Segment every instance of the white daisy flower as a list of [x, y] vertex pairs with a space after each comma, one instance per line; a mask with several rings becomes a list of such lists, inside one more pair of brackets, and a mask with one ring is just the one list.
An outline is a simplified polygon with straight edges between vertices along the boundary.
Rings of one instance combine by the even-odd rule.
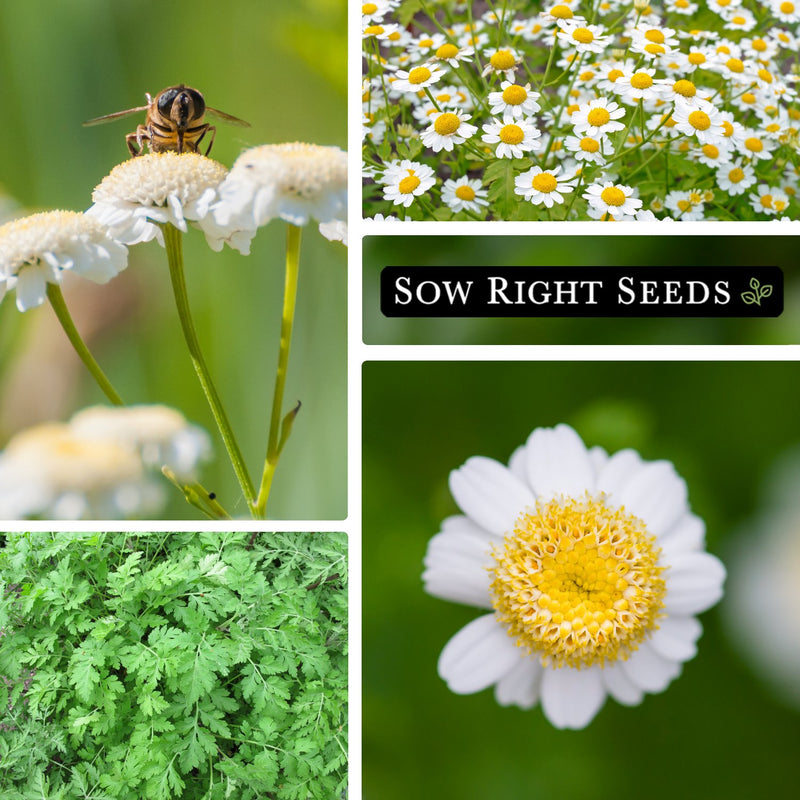
[[198, 426], [189, 424], [183, 415], [176, 410], [163, 405], [135, 405], [131, 406], [95, 406], [84, 409], [73, 416], [69, 423], [70, 431], [77, 437], [86, 441], [103, 441], [116, 443], [127, 448], [138, 455], [146, 467], [160, 471], [163, 466], [168, 466], [180, 479], [193, 480], [198, 465], [209, 458], [211, 451], [211, 443], [208, 434]]
[[658, 95], [658, 85], [655, 78], [655, 68], [642, 68], [630, 75], [622, 75], [614, 82], [613, 91], [621, 97], [627, 104], [636, 104], [640, 99], [647, 100], [655, 99]]
[[597, 25], [589, 24], [583, 20], [571, 19], [560, 19], [558, 23], [557, 37], [564, 45], [574, 48], [579, 53], [601, 53], [611, 43], [611, 35], [604, 35], [604, 27]]
[[498, 703], [529, 708], [540, 702], [546, 718], [558, 728], [583, 728], [595, 717], [609, 695], [624, 705], [639, 705], [645, 694], [661, 692], [680, 674], [683, 662], [694, 657], [702, 628], [695, 616], [720, 600], [725, 571], [719, 560], [703, 551], [704, 523], [688, 509], [686, 485], [668, 461], [646, 462], [632, 449], [609, 456], [602, 448], [587, 449], [573, 428], [561, 424], [553, 429], [536, 429], [506, 467], [489, 458], [473, 457], [450, 475], [450, 489], [464, 515], [448, 518], [428, 546], [423, 577], [428, 594], [492, 611], [466, 625], [446, 645], [439, 659], [438, 672], [456, 694], [470, 694], [494, 685]]
[[632, 187], [620, 184], [616, 184], [612, 181], [606, 181], [601, 183], [595, 183], [588, 186], [582, 197], [588, 201], [590, 207], [597, 211], [601, 216], [607, 214], [614, 218], [633, 216], [642, 206], [642, 201], [634, 196], [635, 191]]
[[381, 183], [384, 184], [384, 198], [391, 201], [395, 205], [401, 205], [407, 208], [410, 207], [415, 197], [425, 194], [436, 182], [434, 171], [426, 165], [406, 159], [399, 162], [393, 162], [389, 164], [381, 179]]
[[445, 111], [438, 114], [431, 121], [430, 125], [421, 135], [421, 140], [425, 146], [431, 148], [434, 152], [447, 151], [452, 151], [455, 145], [463, 143], [477, 132], [478, 128], [466, 122], [472, 117], [459, 110]]
[[227, 171], [223, 165], [197, 153], [184, 153], [165, 152], [147, 154], [116, 165], [95, 189], [92, 195], [93, 204], [86, 213], [95, 217], [108, 226], [113, 236], [128, 245], [149, 241], [156, 238], [163, 247], [164, 242], [160, 225], [170, 223], [183, 232], [187, 231], [189, 222], [193, 222], [203, 229], [210, 246], [214, 247], [220, 232], [211, 233], [210, 229], [215, 227], [209, 213], [211, 207], [218, 197], [217, 190]]
[[461, 47], [450, 42], [445, 42], [438, 46], [433, 54], [433, 59], [439, 62], [443, 62], [452, 67], [456, 67], [462, 62], [471, 61], [474, 54], [474, 49], [470, 47]]
[[66, 424], [46, 423], [24, 430], [11, 438], [0, 456], [0, 518], [9, 519], [41, 518], [54, 519], [104, 519], [137, 517], [159, 511], [163, 502], [159, 491], [145, 476], [141, 460], [133, 450], [113, 441], [87, 440], [77, 436]]
[[[221, 249], [226, 230], [243, 231], [242, 238], [249, 232], [251, 239], [255, 229], [278, 217], [295, 226], [305, 226], [313, 219], [323, 224], [346, 219], [347, 201], [347, 153], [339, 148], [294, 142], [260, 146], [244, 151], [235, 162], [229, 174], [218, 188], [220, 200], [212, 207], [213, 217], [220, 231], [212, 230], [217, 236], [217, 249]], [[228, 242], [234, 247], [240, 242]]]
[[0, 226], [0, 300], [8, 289], [16, 289], [16, 306], [22, 311], [41, 305], [46, 297], [47, 283], [61, 284], [63, 270], [68, 270], [97, 283], [106, 283], [127, 266], [127, 248], [111, 236], [106, 226], [92, 216], [72, 211], [48, 211], [17, 219]]
[[703, 192], [693, 189], [683, 189], [679, 190], [674, 190], [668, 193], [664, 201], [664, 207], [668, 210], [674, 213], [675, 218], [686, 221], [698, 221], [704, 219], [704, 196]]
[[489, 92], [488, 99], [491, 113], [506, 117], [518, 118], [527, 117], [540, 110], [540, 105], [536, 102], [540, 97], [539, 93], [530, 91], [531, 86], [529, 82], [523, 86], [509, 81], [502, 81], [501, 86], [501, 91]]
[[429, 86], [437, 82], [445, 74], [443, 69], [439, 66], [434, 64], [423, 64], [408, 70], [398, 70], [390, 84], [392, 91], [404, 93], [416, 93]]
[[700, 144], [712, 144], [723, 146], [726, 141], [722, 115], [709, 102], [704, 102], [700, 105], [687, 103], [680, 101], [676, 104], [671, 116], [674, 123], [674, 128], [688, 136], [695, 136]]
[[442, 199], [450, 209], [457, 213], [463, 211], [479, 212], [488, 205], [487, 195], [488, 191], [482, 187], [481, 181], [477, 179], [470, 179], [467, 175], [457, 179], [449, 179], [442, 185]]
[[518, 52], [510, 48], [503, 48], [495, 50], [489, 58], [482, 73], [484, 77], [492, 73], [500, 75], [506, 80], [513, 82], [516, 67], [522, 60]]
[[383, 19], [385, 15], [397, 7], [399, 4], [398, 0], [370, 0], [361, 4], [362, 21]]
[[564, 141], [565, 148], [573, 154], [575, 159], [580, 162], [584, 162], [602, 164], [606, 162], [606, 156], [613, 155], [614, 151], [613, 146], [608, 138], [603, 135], [597, 137], [583, 136], [584, 137], [571, 136], [567, 136]]
[[757, 188], [756, 192], [749, 195], [750, 205], [756, 212], [765, 214], [771, 216], [784, 213], [789, 203], [788, 195], [779, 189], [765, 184], [760, 184]]
[[625, 115], [626, 111], [615, 102], [606, 98], [598, 98], [579, 106], [578, 110], [571, 115], [570, 122], [573, 126], [576, 133], [583, 134], [592, 137], [596, 137], [616, 131], [624, 129], [625, 125], [617, 121]]
[[487, 122], [483, 127], [482, 141], [488, 144], [493, 144], [497, 143], [496, 154], [498, 158], [522, 158], [526, 152], [541, 150], [542, 144], [540, 140], [541, 133], [530, 120], [509, 118], [503, 121], [497, 121]]
[[739, 152], [748, 157], [754, 162], [762, 160], [771, 160], [773, 151], [778, 144], [772, 141], [766, 136], [761, 134], [759, 131], [751, 129], [745, 129], [743, 139], [739, 148]]
[[564, 203], [564, 194], [569, 194], [574, 190], [574, 186], [567, 181], [559, 180], [558, 175], [562, 167], [558, 166], [550, 170], [545, 170], [537, 166], [515, 177], [515, 194], [522, 196], [529, 200], [535, 205], [543, 205], [547, 208], [551, 208], [555, 205]]
[[753, 167], [745, 164], [728, 164], [721, 167], [716, 173], [716, 180], [718, 187], [730, 195], [733, 196], [741, 195], [749, 188], [755, 184], [757, 179]]

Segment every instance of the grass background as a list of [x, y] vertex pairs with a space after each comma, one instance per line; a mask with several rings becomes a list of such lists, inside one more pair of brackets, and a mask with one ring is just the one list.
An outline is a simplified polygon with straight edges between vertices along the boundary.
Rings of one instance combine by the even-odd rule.
[[[4, 122], [0, 131], [0, 208], [16, 203], [28, 212], [57, 208], [83, 210], [90, 205], [92, 188], [128, 154], [124, 139], [144, 115], [86, 129], [80, 123], [96, 116], [144, 104], [144, 94], [182, 82], [199, 89], [210, 106], [246, 119], [253, 127], [246, 129], [219, 124], [211, 156], [229, 167], [244, 148], [258, 144], [297, 140], [346, 147], [346, 5], [340, 0], [233, 0], [224, 3], [196, 0], [190, 4], [140, 0], [135, 3], [104, 0], [5, 0], [0, 7], [0, 101]], [[269, 516], [279, 518], [342, 518], [346, 515], [346, 249], [323, 240], [312, 224], [304, 231], [296, 325], [284, 412], [298, 400], [304, 402], [275, 479]], [[282, 301], [285, 224], [277, 220], [259, 231], [248, 258], [230, 250], [212, 254], [199, 230], [183, 237], [187, 280], [197, 328], [212, 372], [256, 484], [263, 464], [277, 355]], [[188, 358], [174, 308], [164, 251], [154, 242], [132, 248], [128, 269], [105, 287], [77, 279], [64, 289], [76, 322], [109, 377], [127, 402], [163, 402], [177, 407], [214, 435], [216, 457], [200, 478], [234, 514], [247, 514], [235, 501], [239, 491]], [[0, 306], [0, 449], [15, 430], [43, 419], [67, 419], [77, 408], [104, 400], [71, 353], [47, 306], [19, 315], [10, 296]], [[177, 496], [166, 517], [195, 518], [195, 511]]]
[[[364, 238], [364, 339], [369, 344], [790, 344], [800, 343], [800, 271], [795, 263], [799, 237], [758, 235], [754, 229], [748, 236], [599, 236], [595, 235], [533, 236], [373, 236]], [[639, 319], [491, 318], [461, 319], [385, 318], [380, 312], [380, 271], [387, 266], [585, 266], [699, 266], [779, 266], [783, 269], [785, 284], [785, 311], [780, 317], [759, 319]]]
[[475, 454], [505, 462], [535, 427], [567, 422], [575, 426], [588, 445], [601, 445], [611, 452], [634, 446], [646, 460], [669, 458], [687, 482], [692, 509], [706, 521], [708, 549], [725, 560], [735, 537], [743, 528], [748, 547], [759, 547], [759, 535], [750, 520], [761, 507], [762, 482], [775, 459], [800, 443], [800, 420], [797, 414], [800, 372], [792, 362], [630, 362], [493, 362], [366, 363], [363, 375], [363, 620], [364, 796], [370, 800], [398, 800], [415, 797], [443, 800], [518, 800], [530, 798], [573, 800], [664, 798], [747, 798], [785, 795], [796, 782], [796, 743], [800, 734], [800, 714], [789, 707], [743, 663], [723, 627], [719, 606], [704, 614], [698, 655], [663, 694], [647, 696], [640, 706], [626, 709], [610, 699], [585, 731], [555, 731], [537, 709], [499, 708], [491, 690], [468, 696], [453, 695], [436, 673], [437, 658], [449, 638], [484, 611], [431, 598], [421, 588], [422, 561], [428, 540], [438, 531], [442, 518], [459, 512], [447, 488], [448, 473]]

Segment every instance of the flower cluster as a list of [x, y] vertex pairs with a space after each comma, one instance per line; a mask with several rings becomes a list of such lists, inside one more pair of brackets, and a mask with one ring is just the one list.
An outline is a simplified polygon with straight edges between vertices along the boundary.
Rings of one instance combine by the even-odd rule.
[[191, 424], [176, 410], [160, 405], [140, 405], [127, 407], [90, 407], [76, 413], [69, 422], [40, 424], [22, 431], [12, 437], [0, 455], [0, 518], [96, 519], [133, 518], [160, 513], [165, 501], [162, 482], [157, 480], [163, 466], [167, 466], [184, 481], [192, 480], [197, 466], [210, 455], [210, 441], [205, 431]]
[[474, 4], [438, 3], [436, 12], [420, 13], [403, 25], [399, 1], [386, 0], [362, 5], [365, 217], [392, 214], [404, 219], [506, 219], [699, 220], [792, 219], [798, 214], [800, 124], [794, 56], [797, 50], [800, 4], [778, 0], [664, 0], [663, 4], [617, 0], [552, 0], [535, 13], [518, 14], [519, 3], [507, 3], [473, 17]]

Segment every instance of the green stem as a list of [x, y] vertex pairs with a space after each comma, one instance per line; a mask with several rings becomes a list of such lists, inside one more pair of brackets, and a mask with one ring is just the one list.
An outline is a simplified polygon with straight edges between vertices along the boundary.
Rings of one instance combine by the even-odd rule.
[[280, 343], [266, 458], [260, 487], [255, 506], [256, 513], [261, 517], [265, 515], [272, 482], [285, 438], [280, 436], [282, 410], [296, 303], [302, 228], [289, 224], [287, 231], [287, 241], [284, 300], [281, 327]]
[[181, 325], [192, 363], [207, 399], [243, 494], [250, 508], [254, 500], [255, 492], [242, 455], [203, 356], [195, 330], [190, 311], [183, 264], [181, 232], [169, 222], [162, 227], [175, 300]]
[[110, 402], [121, 407], [124, 403], [88, 349], [74, 324], [63, 297], [60, 287], [56, 284], [47, 283], [47, 294], [50, 304], [70, 342], [85, 365]]

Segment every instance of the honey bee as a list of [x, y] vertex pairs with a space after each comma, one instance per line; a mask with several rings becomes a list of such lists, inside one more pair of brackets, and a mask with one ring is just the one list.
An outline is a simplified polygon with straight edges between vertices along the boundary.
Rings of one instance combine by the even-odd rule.
[[126, 136], [126, 143], [132, 156], [142, 155], [145, 141], [152, 153], [169, 151], [181, 152], [199, 152], [198, 147], [208, 133], [209, 139], [205, 155], [209, 154], [215, 138], [216, 127], [203, 121], [206, 114], [216, 117], [230, 124], [249, 127], [248, 122], [207, 106], [202, 94], [197, 90], [182, 84], [163, 89], [154, 98], [146, 92], [147, 105], [116, 112], [89, 120], [83, 124], [89, 126], [117, 120], [142, 111], [146, 111], [145, 123], [137, 126], [136, 130]]

